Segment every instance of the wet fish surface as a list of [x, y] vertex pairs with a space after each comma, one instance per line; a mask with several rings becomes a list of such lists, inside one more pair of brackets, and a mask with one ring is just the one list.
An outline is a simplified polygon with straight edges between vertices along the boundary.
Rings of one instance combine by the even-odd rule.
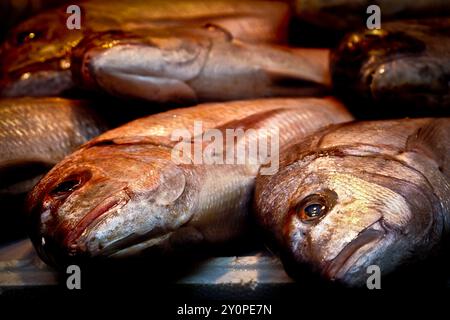
[[378, 266], [383, 276], [436, 254], [447, 241], [450, 228], [450, 118], [422, 118], [414, 119], [357, 122], [331, 126], [291, 146], [282, 152], [279, 172], [272, 176], [258, 176], [255, 191], [255, 215], [261, 225], [267, 233], [269, 241], [278, 251], [288, 271], [295, 277], [301, 277], [307, 269], [326, 279], [349, 286], [365, 286], [368, 278], [367, 268], [372, 265]]
[[[48, 264], [59, 265], [68, 261], [87, 258], [111, 258], [135, 256], [157, 251], [170, 253], [182, 249], [206, 245], [219, 245], [243, 237], [248, 229], [248, 209], [259, 164], [247, 162], [240, 164], [210, 164], [193, 162], [192, 150], [187, 152], [188, 162], [180, 164], [173, 160], [172, 153], [178, 142], [172, 139], [173, 130], [185, 130], [194, 135], [194, 121], [202, 121], [202, 134], [213, 128], [222, 132], [228, 129], [267, 129], [259, 132], [249, 140], [265, 137], [270, 140], [278, 128], [280, 145], [285, 145], [295, 137], [302, 136], [328, 124], [348, 121], [353, 118], [336, 100], [307, 98], [309, 99], [269, 99], [198, 105], [194, 107], [173, 110], [140, 119], [105, 133], [66, 158], [49, 172], [31, 192], [28, 201], [30, 234], [38, 253]], [[218, 155], [226, 155], [234, 149], [225, 148]], [[246, 149], [251, 141], [244, 140]]]
[[41, 96], [58, 95], [74, 88], [70, 72], [70, 56], [72, 48], [88, 34], [95, 32], [102, 32], [110, 30], [124, 30], [163, 28], [171, 26], [215, 24], [227, 30], [235, 37], [246, 41], [265, 42], [284, 41], [289, 17], [288, 4], [278, 2], [253, 0], [249, 1], [217, 0], [209, 1], [203, 0], [175, 1], [155, 0], [151, 1], [141, 0], [122, 1], [114, 0], [91, 0], [72, 3], [79, 5], [82, 14], [81, 29], [68, 29], [65, 24], [69, 16], [66, 12], [67, 5], [55, 9], [47, 10], [21, 23], [10, 31], [9, 35], [0, 48], [0, 96]]
[[[1, 183], [0, 194], [13, 194], [27, 192], [32, 188], [37, 178], [82, 144], [97, 136], [107, 128], [99, 116], [90, 108], [88, 103], [78, 100], [70, 100], [59, 98], [11, 98], [0, 100], [0, 179]], [[20, 180], [29, 176], [32, 175], [31, 180]]]
[[266, 97], [289, 96], [306, 96], [323, 95], [330, 87], [329, 62], [329, 49], [296, 49], [266, 44], [247, 43], [236, 39], [226, 30], [213, 25], [202, 28], [182, 29], [167, 29], [150, 32], [145, 30], [142, 35], [117, 32], [95, 34], [85, 39], [73, 50], [72, 65], [72, 73], [82, 87], [105, 91], [111, 94], [126, 97], [138, 98], [161, 103], [191, 104], [200, 102], [236, 100]]
[[351, 97], [356, 95], [368, 102], [372, 102], [374, 108], [379, 108], [383, 105], [393, 109], [397, 109], [411, 113], [415, 111], [448, 113], [450, 106], [450, 58], [450, 18], [442, 18], [441, 19], [423, 20], [383, 23], [381, 30], [370, 30], [349, 34], [332, 54], [331, 66], [332, 78], [336, 90], [344, 96]]
[[26, 235], [24, 221], [24, 206], [26, 195], [46, 172], [55, 164], [82, 144], [93, 138], [106, 130], [106, 126], [100, 117], [95, 113], [87, 102], [57, 98], [11, 98], [7, 99], [0, 99], [0, 210], [2, 214], [2, 223], [0, 229], [0, 242], [12, 240]]

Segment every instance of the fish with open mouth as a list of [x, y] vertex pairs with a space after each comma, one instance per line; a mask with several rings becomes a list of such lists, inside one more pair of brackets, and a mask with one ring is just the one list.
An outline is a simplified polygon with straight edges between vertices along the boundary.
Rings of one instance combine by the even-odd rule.
[[[180, 249], [228, 243], [243, 236], [248, 228], [248, 209], [253, 190], [254, 180], [262, 162], [202, 163], [195, 162], [195, 146], [185, 153], [187, 161], [181, 163], [174, 160], [173, 153], [179, 141], [172, 136], [175, 131], [184, 130], [185, 134], [195, 135], [194, 140], [213, 129], [220, 132], [226, 132], [231, 129], [256, 130], [248, 139], [236, 135], [236, 146], [241, 141], [247, 150], [255, 139], [274, 139], [279, 131], [279, 145], [285, 145], [295, 137], [303, 136], [329, 124], [350, 121], [352, 117], [341, 104], [332, 99], [299, 98], [295, 99], [262, 99], [198, 105], [194, 107], [177, 109], [136, 120], [116, 129], [109, 131], [88, 143], [54, 167], [39, 183], [28, 196], [28, 227], [31, 238], [40, 256], [49, 264], [60, 265], [68, 261], [86, 258], [127, 257], [156, 251], [170, 254]], [[241, 149], [227, 148], [212, 154], [236, 157]], [[195, 132], [195, 121], [202, 121], [201, 133]], [[277, 152], [272, 148], [271, 152], [276, 159]]]
[[384, 105], [392, 109], [403, 109], [411, 111], [432, 110], [432, 112], [450, 110], [450, 18], [436, 19], [383, 23], [380, 30], [366, 30], [350, 34], [344, 38], [338, 48], [332, 53], [331, 64], [332, 80], [336, 89], [342, 96], [351, 97], [358, 96], [366, 101], [373, 102], [376, 109]]
[[88, 103], [80, 100], [70, 100], [59, 98], [9, 98], [0, 100], [0, 195], [8, 195], [28, 192], [42, 175], [67, 155], [73, 152], [77, 148], [106, 130], [105, 124]]
[[283, 96], [311, 96], [323, 94], [330, 88], [329, 61], [329, 49], [297, 49], [265, 44], [247, 43], [236, 39], [224, 29], [211, 24], [202, 28], [165, 29], [151, 32], [147, 30], [139, 35], [120, 32], [111, 32], [93, 35], [84, 39], [73, 51], [72, 62], [72, 75], [82, 87], [104, 91], [114, 95], [136, 98], [162, 103], [187, 103], [221, 101]]
[[432, 256], [448, 239], [450, 228], [450, 118], [421, 118], [412, 119], [358, 122], [334, 125], [320, 131], [282, 151], [279, 172], [272, 176], [258, 176], [255, 189], [255, 215], [268, 236], [269, 242], [279, 253], [288, 271], [295, 277], [302, 277], [307, 269], [325, 278], [349, 286], [365, 286], [368, 277], [367, 268], [371, 265], [378, 265], [383, 276], [407, 265]]
[[128, 1], [108, 0], [71, 1], [81, 8], [81, 29], [67, 29], [66, 24], [69, 15], [66, 11], [68, 5], [45, 11], [21, 23], [9, 32], [8, 36], [0, 48], [0, 96], [43, 96], [58, 95], [74, 88], [70, 71], [70, 56], [72, 48], [88, 34], [110, 30], [125, 30], [162, 28], [172, 26], [203, 25], [207, 23], [214, 23], [227, 30], [237, 38], [248, 41], [263, 42], [276, 42], [285, 40], [290, 12], [287, 4], [278, 2], [253, 0], [245, 1], [221, 0], [174, 0], [170, 1], [160, 0], [134, 0]]

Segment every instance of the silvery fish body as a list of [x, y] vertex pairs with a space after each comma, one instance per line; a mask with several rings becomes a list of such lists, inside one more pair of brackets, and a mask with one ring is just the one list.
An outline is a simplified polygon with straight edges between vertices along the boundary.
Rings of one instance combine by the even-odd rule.
[[289, 11], [286, 3], [267, 1], [201, 0], [149, 0], [132, 0], [128, 1], [110, 0], [91, 0], [87, 1], [72, 1], [69, 5], [78, 5], [81, 12], [80, 29], [69, 29], [66, 23], [74, 21], [67, 12], [69, 4], [63, 5], [57, 8], [44, 11], [13, 28], [0, 48], [0, 96], [40, 96], [59, 95], [74, 88], [70, 70], [70, 57], [72, 48], [86, 36], [94, 32], [104, 32], [110, 30], [128, 31], [138, 29], [149, 29], [179, 26], [199, 26], [212, 23], [228, 30], [234, 37], [248, 41], [263, 42], [278, 42], [284, 40], [289, 19]]
[[[28, 204], [29, 212], [29, 228], [34, 244], [42, 258], [49, 263], [58, 265], [71, 259], [134, 256], [154, 249], [163, 252], [171, 252], [199, 245], [216, 245], [226, 243], [244, 236], [248, 226], [248, 209], [257, 172], [263, 162], [246, 160], [242, 163], [237, 162], [238, 155], [247, 154], [255, 141], [278, 141], [280, 145], [286, 145], [295, 137], [303, 136], [331, 123], [347, 121], [353, 118], [340, 104], [332, 99], [264, 99], [199, 105], [194, 107], [173, 110], [136, 120], [128, 124], [105, 133], [59, 163], [35, 188], [30, 194]], [[211, 142], [211, 133], [226, 135], [213, 139], [224, 143], [223, 149], [210, 150], [210, 143], [195, 144], [199, 137]], [[179, 161], [173, 156], [179, 154], [179, 136], [187, 137], [188, 146], [194, 145], [183, 153], [186, 161]], [[231, 154], [231, 162], [196, 160], [198, 149], [211, 155], [215, 159], [225, 159]], [[248, 135], [225, 138], [228, 130], [244, 130]], [[236, 141], [236, 149], [227, 145], [227, 141]], [[201, 129], [196, 133], [196, 121], [201, 121]], [[275, 159], [278, 154], [274, 148], [269, 147]]]
[[368, 277], [367, 268], [372, 265], [378, 266], [384, 276], [410, 263], [419, 261], [433, 255], [448, 238], [450, 227], [450, 120], [446, 118], [413, 119], [360, 122], [331, 126], [293, 145], [282, 153], [279, 172], [272, 176], [261, 176], [257, 178], [255, 196], [256, 217], [280, 253], [288, 270], [295, 276], [299, 276], [299, 270], [310, 269], [325, 278], [351, 286], [364, 286]]
[[0, 100], [0, 160], [1, 188], [0, 194], [14, 194], [28, 192], [40, 176], [61, 160], [67, 155], [86, 142], [97, 136], [107, 128], [101, 119], [90, 106], [87, 102], [57, 98], [17, 98]]
[[72, 73], [80, 85], [89, 89], [94, 89], [125, 97], [137, 98], [162, 103], [173, 103], [192, 104], [196, 102], [221, 101], [283, 96], [311, 96], [323, 94], [330, 86], [329, 65], [329, 49], [296, 49], [274, 45], [249, 43], [236, 39], [226, 30], [213, 25], [202, 28], [175, 28], [150, 31], [144, 30], [142, 34], [134, 33], [112, 32], [92, 35], [84, 40], [73, 50], [72, 65]]

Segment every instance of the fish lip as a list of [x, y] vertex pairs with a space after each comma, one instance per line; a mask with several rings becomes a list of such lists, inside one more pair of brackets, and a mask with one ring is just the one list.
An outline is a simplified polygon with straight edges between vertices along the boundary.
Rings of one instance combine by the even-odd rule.
[[[130, 244], [125, 241], [121, 240], [123, 242], [118, 247], [116, 242], [111, 246], [106, 246], [102, 251], [102, 255], [108, 258], [116, 259], [117, 258], [122, 258], [135, 255], [133, 253], [133, 249], [138, 250], [135, 252], [140, 252], [140, 250], [147, 250], [151, 247], [156, 247], [162, 243], [169, 238], [175, 231], [168, 231], [170, 232], [160, 234], [154, 238], [148, 239], [146, 234], [141, 240], [139, 240], [135, 243]], [[143, 244], [151, 241], [154, 245], [139, 249], [138, 247]]]
[[332, 281], [339, 280], [343, 277], [345, 273], [351, 267], [347, 264], [351, 257], [357, 255], [357, 260], [364, 255], [364, 252], [360, 252], [358, 256], [358, 253], [361, 248], [370, 243], [376, 243], [385, 237], [385, 232], [373, 228], [374, 223], [359, 233], [357, 237], [347, 244], [338, 254], [335, 258], [330, 261], [323, 272], [324, 276]]
[[130, 195], [124, 189], [107, 198], [103, 200], [98, 204], [91, 210], [87, 212], [84, 216], [76, 225], [73, 229], [68, 232], [64, 239], [65, 246], [69, 249], [71, 255], [75, 255], [79, 251], [85, 251], [82, 247], [79, 242], [79, 238], [90, 228], [96, 224], [100, 219], [110, 212], [123, 208], [131, 199]]

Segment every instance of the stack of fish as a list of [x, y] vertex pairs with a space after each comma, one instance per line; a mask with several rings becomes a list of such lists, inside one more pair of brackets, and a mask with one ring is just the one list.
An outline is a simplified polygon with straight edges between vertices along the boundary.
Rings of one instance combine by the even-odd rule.
[[[354, 17], [366, 18], [364, 0], [330, 1], [201, 0], [147, 1], [90, 0], [77, 2], [81, 10], [81, 29], [66, 29], [66, 5], [42, 12], [11, 29], [0, 50], [0, 157], [1, 207], [16, 193], [27, 194], [25, 218], [28, 233], [42, 260], [58, 268], [72, 262], [161, 254], [169, 257], [187, 249], [233, 247], [236, 241], [250, 237], [250, 230], [256, 225], [293, 277], [303, 277], [310, 272], [345, 285], [360, 286], [366, 283], [368, 265], [378, 265], [383, 275], [430, 256], [445, 244], [450, 232], [450, 118], [445, 118], [450, 110], [450, 3], [446, 1], [378, 1], [389, 22], [382, 22], [382, 29], [345, 32], [359, 26]], [[264, 161], [239, 161], [236, 150], [222, 142], [213, 159], [230, 160], [198, 163], [195, 152], [207, 153], [211, 146], [200, 140], [213, 131], [226, 134], [227, 130], [253, 131], [254, 135], [235, 136], [232, 140], [248, 155], [255, 141], [279, 141], [279, 168], [267, 175]], [[296, 21], [304, 21], [343, 40], [336, 48], [291, 47], [288, 42], [297, 36], [289, 27]], [[109, 112], [104, 105], [109, 103], [116, 113], [128, 119], [131, 109], [144, 106], [146, 116], [105, 132]], [[189, 137], [183, 163], [175, 162], [173, 156], [180, 146], [173, 133], [180, 132]], [[354, 18], [340, 21], [346, 13]], [[154, 114], [162, 108], [169, 111]]]

